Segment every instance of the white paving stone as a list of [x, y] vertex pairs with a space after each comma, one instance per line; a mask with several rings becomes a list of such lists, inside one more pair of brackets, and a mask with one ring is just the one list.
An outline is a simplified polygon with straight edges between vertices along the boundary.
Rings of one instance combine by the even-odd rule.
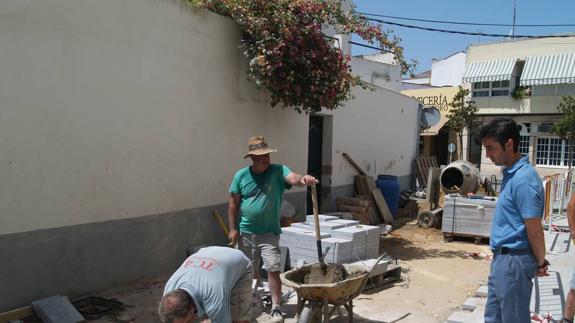
[[476, 297], [471, 297], [466, 300], [463, 304], [463, 308], [464, 310], [473, 311], [477, 308], [482, 306], [485, 307], [486, 302], [486, 298]]
[[466, 311], [457, 311], [450, 315], [448, 318], [445, 322], [446, 323], [467, 323], [470, 318], [471, 320], [472, 314], [472, 312]]
[[481, 286], [475, 291], [475, 292], [474, 296], [479, 297], [487, 297], [488, 291], [488, 287], [485, 285]]

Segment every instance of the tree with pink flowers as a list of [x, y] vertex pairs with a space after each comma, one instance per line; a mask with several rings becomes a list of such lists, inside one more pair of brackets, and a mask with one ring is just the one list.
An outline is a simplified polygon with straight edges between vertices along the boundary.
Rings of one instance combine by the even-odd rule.
[[232, 19], [240, 26], [242, 33], [242, 47], [246, 56], [250, 61], [248, 72], [249, 78], [255, 82], [257, 86], [267, 89], [271, 95], [271, 106], [292, 107], [297, 111], [306, 113], [317, 112], [324, 108], [330, 110], [339, 108], [348, 100], [352, 98], [351, 87], [356, 86], [369, 87], [359, 77], [351, 75], [350, 58], [342, 53], [323, 32], [326, 26], [332, 26], [341, 33], [353, 33], [358, 35], [369, 43], [382, 49], [382, 52], [393, 52], [396, 63], [401, 66], [403, 74], [411, 73], [416, 62], [407, 63], [403, 55], [403, 48], [399, 46], [400, 39], [376, 25], [372, 24], [352, 9], [344, 11], [339, 0], [190, 0], [195, 4]]

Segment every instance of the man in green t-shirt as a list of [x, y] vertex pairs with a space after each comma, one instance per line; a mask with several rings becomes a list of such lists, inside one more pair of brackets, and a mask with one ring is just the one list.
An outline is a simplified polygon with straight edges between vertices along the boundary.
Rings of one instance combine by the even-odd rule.
[[[310, 186], [316, 183], [316, 179], [308, 174], [304, 176], [293, 172], [285, 165], [275, 164], [270, 164], [270, 153], [278, 151], [268, 147], [263, 137], [251, 137], [248, 142], [249, 152], [244, 158], [251, 157], [252, 165], [241, 169], [236, 173], [231, 184], [228, 212], [230, 245], [234, 245], [239, 242], [239, 247], [254, 263], [256, 272], [259, 265], [260, 258], [263, 262], [263, 267], [268, 273], [268, 281], [272, 298], [272, 305], [271, 316], [275, 318], [284, 318], [279, 308], [281, 301], [280, 261], [279, 240], [279, 235], [281, 231], [279, 215], [283, 191], [294, 186]], [[236, 225], [238, 217], [240, 216], [239, 233]]]

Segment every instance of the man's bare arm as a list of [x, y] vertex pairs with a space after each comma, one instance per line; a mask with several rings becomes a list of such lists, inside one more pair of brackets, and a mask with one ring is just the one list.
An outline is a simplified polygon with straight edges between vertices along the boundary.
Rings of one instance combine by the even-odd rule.
[[544, 266], [546, 261], [545, 258], [545, 252], [546, 252], [544, 236], [543, 227], [541, 223], [541, 219], [537, 217], [537, 218], [524, 219], [524, 221], [526, 228], [528, 240], [532, 251], [535, 257], [538, 268], [538, 275], [546, 275], [547, 270], [547, 266]]
[[229, 242], [232, 246], [236, 244], [238, 239], [237, 223], [237, 219], [239, 214], [239, 209], [241, 201], [241, 195], [232, 193], [231, 194], [229, 199], [228, 212], [229, 233], [228, 235], [230, 242]]

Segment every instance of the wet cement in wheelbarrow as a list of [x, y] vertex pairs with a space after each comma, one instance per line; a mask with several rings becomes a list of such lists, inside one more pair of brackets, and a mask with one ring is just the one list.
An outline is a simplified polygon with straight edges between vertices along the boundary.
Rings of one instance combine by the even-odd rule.
[[329, 264], [324, 272], [319, 264], [315, 264], [311, 266], [309, 273], [304, 276], [303, 284], [330, 284], [339, 282], [352, 277], [360, 275], [356, 273], [349, 274], [346, 270], [344, 266], [340, 264]]

